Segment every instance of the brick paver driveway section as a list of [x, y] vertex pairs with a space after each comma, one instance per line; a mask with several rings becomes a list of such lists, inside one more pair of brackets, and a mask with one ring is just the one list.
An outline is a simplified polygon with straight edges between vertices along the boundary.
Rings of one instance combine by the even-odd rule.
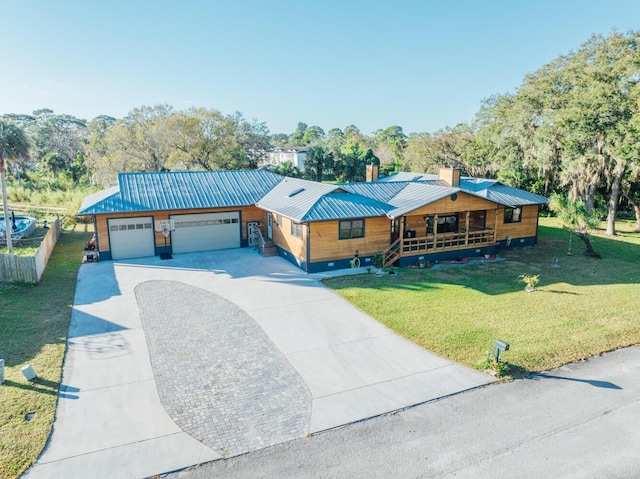
[[167, 411], [181, 429], [223, 456], [233, 456], [307, 435], [311, 408], [311, 396], [302, 378], [275, 346], [255, 320], [234, 304], [215, 294], [196, 287], [173, 281], [148, 281], [137, 286], [135, 291], [147, 340], [152, 365], [161, 401]]

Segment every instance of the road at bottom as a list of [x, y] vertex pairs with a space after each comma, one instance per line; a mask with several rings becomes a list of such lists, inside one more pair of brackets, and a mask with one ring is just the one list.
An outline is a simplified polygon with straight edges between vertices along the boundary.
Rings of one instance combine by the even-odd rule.
[[603, 478], [640, 477], [640, 457], [637, 447], [640, 442], [640, 347], [631, 347], [509, 383], [492, 385], [354, 424], [237, 457], [205, 464], [169, 475], [172, 479], [237, 478], [480, 478], [486, 477], [551, 478]]

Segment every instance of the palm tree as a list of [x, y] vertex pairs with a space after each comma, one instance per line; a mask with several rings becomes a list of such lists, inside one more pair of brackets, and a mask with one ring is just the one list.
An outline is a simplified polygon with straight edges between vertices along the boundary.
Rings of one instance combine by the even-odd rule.
[[321, 182], [325, 169], [329, 169], [333, 167], [333, 154], [320, 145], [316, 145], [308, 148], [307, 155], [305, 159], [305, 170], [311, 175], [315, 176], [316, 182]]
[[11, 232], [10, 221], [8, 211], [5, 176], [5, 159], [19, 158], [27, 156], [29, 151], [29, 144], [23, 130], [14, 124], [0, 119], [0, 179], [3, 203], [3, 208], [5, 224], [5, 234], [9, 253], [13, 252], [11, 237]]
[[599, 225], [599, 219], [596, 213], [588, 210], [585, 204], [582, 200], [571, 201], [566, 196], [554, 193], [550, 196], [549, 209], [555, 212], [563, 227], [565, 229], [578, 237], [585, 245], [586, 249], [583, 255], [594, 258], [600, 259], [601, 257], [593, 248], [591, 241], [591, 232]]

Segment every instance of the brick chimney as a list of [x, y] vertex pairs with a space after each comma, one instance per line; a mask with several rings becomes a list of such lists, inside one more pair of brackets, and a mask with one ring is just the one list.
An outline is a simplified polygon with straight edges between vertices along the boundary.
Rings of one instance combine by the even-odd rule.
[[440, 168], [439, 170], [438, 179], [445, 182], [449, 186], [459, 186], [460, 182], [460, 169], [452, 167], [446, 168]]
[[366, 166], [366, 182], [373, 182], [378, 180], [379, 176], [379, 166], [372, 163]]

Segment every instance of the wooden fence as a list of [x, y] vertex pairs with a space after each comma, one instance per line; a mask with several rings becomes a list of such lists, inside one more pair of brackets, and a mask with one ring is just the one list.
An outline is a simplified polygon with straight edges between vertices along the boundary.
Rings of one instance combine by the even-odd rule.
[[53, 224], [47, 233], [34, 256], [25, 256], [27, 257], [5, 254], [0, 254], [0, 282], [18, 282], [35, 283], [39, 282], [44, 271], [49, 258], [60, 236], [61, 230], [61, 224], [59, 218]]

